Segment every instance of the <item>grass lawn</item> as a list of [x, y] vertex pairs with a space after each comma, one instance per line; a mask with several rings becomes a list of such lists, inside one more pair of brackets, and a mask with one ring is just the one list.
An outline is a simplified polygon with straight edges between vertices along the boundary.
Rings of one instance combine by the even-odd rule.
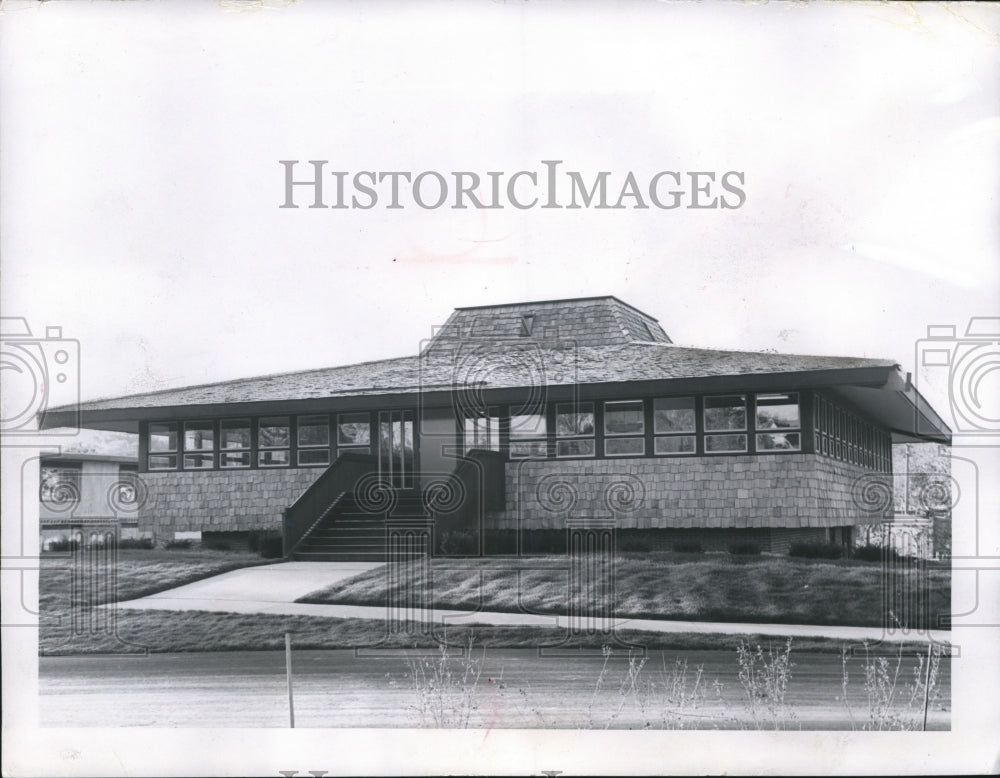
[[[88, 598], [92, 605], [110, 601], [125, 601], [160, 592], [184, 584], [240, 568], [272, 563], [277, 560], [265, 560], [255, 553], [205, 550], [118, 550], [113, 591], [96, 592]], [[74, 570], [73, 557], [68, 553], [44, 553], [40, 560], [39, 585], [39, 606], [42, 614], [51, 614], [70, 607], [71, 578]], [[95, 568], [88, 568], [84, 574]]]
[[[104, 635], [108, 622], [108, 612], [92, 607], [104, 603], [134, 599], [235, 569], [269, 563], [258, 555], [247, 552], [228, 552], [204, 550], [158, 550], [119, 550], [112, 574], [103, 567], [104, 561], [98, 556], [82, 555], [79, 559], [81, 563], [78, 571], [71, 553], [49, 553], [41, 555], [39, 575], [39, 642], [41, 651], [48, 651], [67, 644], [68, 638], [73, 637], [72, 650], [91, 650], [87, 646], [106, 646], [119, 643], [116, 638]], [[74, 572], [80, 575], [75, 604], [72, 599]]]
[[[880, 627], [883, 622], [881, 563], [818, 560], [773, 556], [742, 557], [725, 554], [622, 553], [617, 557], [611, 606], [616, 616], [703, 621], [869, 626]], [[397, 571], [390, 585], [384, 568], [372, 570], [300, 598], [300, 602], [369, 605], [384, 605], [388, 586], [398, 595], [420, 593], [439, 607], [516, 612], [521, 609], [539, 613], [567, 613], [568, 579], [565, 556], [513, 559], [434, 559], [432, 581], [425, 580], [417, 571]], [[936, 614], [950, 614], [950, 569], [943, 567], [929, 570], [925, 584], [930, 604], [931, 625], [937, 627]], [[920, 582], [916, 570], [900, 570], [904, 590]], [[899, 608], [894, 611], [904, 626], [919, 627], [916, 617]]]
[[[432, 636], [387, 635], [385, 622], [375, 620], [347, 619], [261, 614], [236, 614], [200, 611], [137, 611], [118, 609], [115, 632], [81, 635], [68, 640], [69, 630], [44, 625], [40, 632], [40, 653], [46, 656], [148, 652], [153, 653], [284, 649], [284, 632], [292, 633], [293, 649], [380, 648], [436, 648], [440, 645]], [[502, 648], [536, 648], [544, 646], [562, 649], [577, 648], [597, 649], [609, 641], [598, 636], [568, 637], [563, 631], [549, 628], [482, 625], [448, 629], [447, 643], [457, 648], [468, 646], [471, 635], [475, 647]], [[616, 651], [626, 651], [629, 645], [646, 649], [699, 650], [736, 650], [741, 636], [689, 633], [666, 634], [624, 630], [616, 635], [621, 645], [614, 646]], [[817, 638], [795, 638], [796, 651], [838, 654], [849, 645], [840, 640]], [[772, 636], [750, 635], [751, 644], [780, 647], [784, 641]], [[914, 643], [902, 646], [905, 654], [926, 652], [926, 644]], [[884, 649], [894, 655], [900, 649], [897, 643]]]
[[[71, 606], [70, 591], [73, 557], [53, 554], [41, 558], [39, 648], [44, 655], [91, 653], [270, 650], [283, 648], [285, 632], [291, 632], [296, 649], [437, 646], [434, 636], [387, 635], [383, 621], [260, 614], [236, 614], [196, 611], [141, 611]], [[852, 576], [863, 575], [866, 586], [875, 586], [874, 602], [878, 605], [878, 566], [771, 558], [731, 561], [726, 558], [667, 555], [651, 561], [648, 556], [625, 554], [620, 573], [636, 568], [628, 579], [644, 586], [662, 580], [710, 579], [700, 585], [711, 586], [712, 570], [725, 569], [735, 581], [753, 579], [773, 581], [800, 576], [799, 587], [821, 575], [840, 586], [838, 597], [872, 600], [850, 591]], [[122, 550], [117, 557], [117, 585], [111, 596], [94, 596], [90, 602], [126, 601], [226, 571], [269, 562], [249, 553], [191, 550]], [[463, 569], [455, 570], [455, 560], [435, 560], [435, 588], [439, 602], [466, 606], [472, 602], [469, 581], [483, 579], [492, 599], [483, 604], [500, 609], [495, 602], [513, 601], [501, 586], [512, 584], [509, 560], [486, 560], [462, 560]], [[551, 628], [480, 626], [448, 630], [449, 644], [465, 646], [472, 631], [477, 645], [509, 648], [545, 646], [598, 648], [608, 640], [600, 635], [568, 639], [563, 631]], [[522, 579], [523, 601], [540, 611], [547, 602], [552, 610], [562, 610], [562, 600], [550, 590], [558, 580], [565, 589], [564, 558], [519, 560], [518, 564], [528, 569]], [[740, 637], [705, 634], [655, 634], [625, 630], [617, 635], [621, 642], [653, 649], [735, 649]], [[378, 604], [384, 603], [385, 570], [380, 567], [324, 594], [324, 601], [343, 601], [335, 592], [340, 589], [369, 591], [368, 600], [354, 600]], [[839, 653], [844, 644], [840, 640], [796, 639], [797, 650]], [[644, 601], [624, 586], [620, 574], [618, 589], [624, 603]], [[758, 635], [751, 639], [764, 645], [781, 643], [780, 639]], [[778, 593], [759, 594], [765, 604]], [[740, 620], [754, 617], [739, 610]], [[789, 621], [784, 615], [771, 621]]]

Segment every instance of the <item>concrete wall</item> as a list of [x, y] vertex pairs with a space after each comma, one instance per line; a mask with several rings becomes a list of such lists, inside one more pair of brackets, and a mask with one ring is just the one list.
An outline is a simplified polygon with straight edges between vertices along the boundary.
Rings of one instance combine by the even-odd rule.
[[615, 517], [618, 528], [769, 528], [828, 527], [869, 523], [881, 519], [879, 512], [866, 510], [859, 497], [861, 488], [877, 491], [892, 477], [880, 476], [860, 467], [813, 454], [717, 456], [713, 457], [653, 458], [510, 462], [506, 469], [508, 504], [506, 510], [488, 514], [484, 523], [487, 529], [563, 529], [567, 517]]

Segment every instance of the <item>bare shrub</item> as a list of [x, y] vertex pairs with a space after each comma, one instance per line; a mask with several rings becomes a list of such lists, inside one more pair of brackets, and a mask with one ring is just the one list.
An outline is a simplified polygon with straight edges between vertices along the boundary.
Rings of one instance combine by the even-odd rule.
[[[704, 725], [707, 714], [701, 712], [706, 702], [708, 686], [704, 679], [704, 669], [702, 664], [690, 671], [687, 659], [677, 659], [669, 669], [664, 656], [658, 678], [653, 682], [653, 690], [658, 706], [660, 721], [665, 728], [676, 729], [683, 729], [693, 725]], [[719, 689], [717, 681], [714, 688]]]
[[641, 675], [648, 659], [641, 652], [629, 649], [625, 656], [626, 662], [618, 682], [617, 695], [617, 706], [612, 701], [610, 713], [601, 713], [607, 708], [602, 704], [595, 714], [595, 706], [608, 678], [610, 665], [614, 652], [610, 645], [604, 645], [602, 649], [603, 662], [595, 683], [588, 708], [588, 727], [607, 729], [620, 719], [629, 702], [636, 709], [643, 728], [650, 728], [651, 724], [646, 714], [647, 699], [649, 695], [649, 682]]
[[[884, 656], [872, 656], [866, 641], [863, 669], [864, 676], [865, 710], [860, 728], [865, 731], [914, 730], [926, 728], [926, 710], [936, 704], [940, 693], [939, 682], [940, 660], [944, 652], [942, 647], [932, 643], [929, 647], [927, 656], [917, 655], [917, 662], [912, 672], [912, 680], [903, 683], [901, 679], [903, 656], [901, 645], [894, 659]], [[842, 654], [842, 687], [843, 701], [848, 711], [852, 728], [858, 728], [849, 697], [849, 679], [846, 649]]]
[[614, 653], [609, 645], [602, 648], [603, 661], [595, 683], [588, 710], [588, 728], [608, 728], [623, 719], [627, 706], [634, 715], [629, 720], [640, 722], [636, 726], [643, 728], [681, 729], [694, 725], [704, 727], [707, 719], [716, 718], [702, 711], [708, 695], [708, 685], [704, 678], [703, 665], [691, 670], [686, 659], [679, 659], [669, 668], [664, 657], [659, 671], [652, 678], [645, 670], [648, 659], [642, 652], [630, 649], [625, 656], [625, 663], [617, 683], [617, 705], [612, 704], [610, 712], [602, 714], [607, 708], [605, 704], [598, 705], [599, 698], [608, 680], [610, 665]]
[[474, 653], [474, 638], [471, 634], [467, 645], [457, 657], [443, 642], [435, 656], [408, 657], [407, 662], [416, 700], [416, 708], [425, 725], [440, 728], [466, 728], [478, 707], [476, 693], [482, 671], [485, 647], [477, 657]]
[[775, 650], [769, 645], [766, 655], [760, 645], [753, 646], [742, 638], [737, 648], [739, 668], [738, 676], [744, 693], [744, 703], [754, 728], [761, 729], [766, 725], [774, 729], [781, 729], [785, 722], [795, 717], [786, 705], [785, 698], [793, 664], [790, 660], [792, 639], [788, 638], [783, 649]]

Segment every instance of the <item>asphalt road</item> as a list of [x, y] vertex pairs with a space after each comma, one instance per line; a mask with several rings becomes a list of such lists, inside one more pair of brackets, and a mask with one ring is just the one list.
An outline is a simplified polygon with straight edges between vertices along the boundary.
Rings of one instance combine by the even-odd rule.
[[[293, 652], [294, 707], [297, 727], [405, 727], [466, 725], [481, 728], [735, 728], [755, 726], [739, 678], [735, 651], [651, 651], [634, 693], [630, 693], [627, 657], [613, 658], [605, 666], [600, 654], [543, 656], [528, 648], [487, 651], [477, 685], [458, 682], [466, 663], [457, 655], [447, 662], [455, 683], [414, 683], [414, 667], [423, 668], [425, 680], [433, 676], [439, 657], [394, 651], [382, 656], [358, 656], [351, 650]], [[76, 656], [40, 658], [40, 725], [59, 727], [116, 726], [181, 727], [287, 727], [289, 723], [284, 652], [248, 652], [156, 654], [145, 657]], [[848, 660], [850, 712], [843, 702], [841, 658], [837, 655], [792, 653], [792, 675], [786, 691], [786, 708], [773, 714], [762, 707], [757, 717], [760, 726], [811, 729], [861, 729], [869, 715], [862, 660]], [[695, 666], [701, 664], [707, 695], [699, 704], [677, 702], [679, 687], [667, 690], [676, 659], [688, 660], [686, 691], [693, 689]], [[928, 729], [950, 729], [950, 660], [941, 660], [940, 694], [929, 710]], [[897, 703], [907, 698], [916, 661], [904, 659], [897, 686]], [[919, 723], [922, 699], [910, 711]]]

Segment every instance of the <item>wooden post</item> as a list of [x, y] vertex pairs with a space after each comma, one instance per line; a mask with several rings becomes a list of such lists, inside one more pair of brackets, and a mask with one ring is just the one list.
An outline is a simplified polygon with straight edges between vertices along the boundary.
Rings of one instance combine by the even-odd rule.
[[285, 632], [285, 649], [286, 671], [289, 712], [290, 727], [295, 728], [293, 696], [292, 677], [291, 650], [291, 633]]
[[926, 731], [929, 699], [929, 685], [930, 669], [933, 641], [929, 640], [928, 644], [927, 665], [925, 672], [924, 684], [923, 719], [922, 731]]

